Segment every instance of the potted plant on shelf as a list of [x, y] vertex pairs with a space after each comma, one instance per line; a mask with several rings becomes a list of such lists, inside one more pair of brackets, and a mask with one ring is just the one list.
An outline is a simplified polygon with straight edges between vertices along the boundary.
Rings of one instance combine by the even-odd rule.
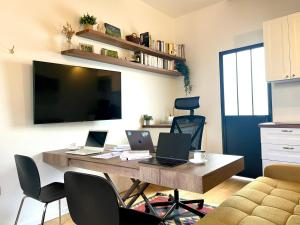
[[84, 14], [80, 19], [80, 24], [83, 25], [84, 29], [93, 29], [93, 27], [97, 22], [96, 23], [97, 18], [93, 16], [92, 16], [87, 13], [88, 14]]
[[153, 119], [153, 117], [149, 115], [145, 114], [144, 116], [143, 114], [144, 125], [150, 125], [150, 121], [154, 120]]

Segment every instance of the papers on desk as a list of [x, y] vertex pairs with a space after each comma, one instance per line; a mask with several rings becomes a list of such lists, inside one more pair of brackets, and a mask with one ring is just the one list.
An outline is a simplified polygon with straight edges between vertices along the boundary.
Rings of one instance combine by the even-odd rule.
[[137, 160], [150, 158], [152, 157], [149, 151], [150, 150], [144, 150], [136, 151], [138, 150], [130, 151], [126, 150], [128, 151], [113, 151], [106, 153], [95, 155], [91, 156], [91, 158], [105, 159], [109, 159], [120, 156], [120, 159], [123, 160]]
[[91, 156], [92, 158], [105, 159], [109, 159], [120, 156], [121, 154], [121, 152], [110, 152], [108, 153], [100, 154], [92, 156]]
[[116, 145], [107, 144], [105, 147], [105, 151], [106, 150], [117, 152], [129, 151], [130, 150], [130, 146], [128, 144], [124, 144]]
[[123, 152], [120, 156], [121, 160], [137, 160], [151, 158], [152, 156], [150, 154], [149, 150], [144, 150], [138, 151], [134, 150], [136, 151], [127, 151]]

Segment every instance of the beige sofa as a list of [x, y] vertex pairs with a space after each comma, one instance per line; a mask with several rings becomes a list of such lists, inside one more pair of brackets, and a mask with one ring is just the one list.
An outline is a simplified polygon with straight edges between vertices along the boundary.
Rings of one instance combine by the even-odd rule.
[[216, 209], [212, 212], [208, 214], [200, 221], [195, 225], [277, 225], [300, 225], [300, 166], [285, 164], [287, 165], [272, 165], [265, 168], [265, 176], [257, 178], [257, 179], [246, 186], [224, 202]]

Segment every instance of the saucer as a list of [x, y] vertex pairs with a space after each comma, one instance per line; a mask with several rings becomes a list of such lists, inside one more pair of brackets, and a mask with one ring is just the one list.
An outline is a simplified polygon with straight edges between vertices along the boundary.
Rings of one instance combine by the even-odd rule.
[[203, 164], [207, 162], [209, 160], [205, 159], [204, 160], [202, 159], [198, 160], [193, 158], [194, 159], [189, 159], [190, 162], [196, 164]]

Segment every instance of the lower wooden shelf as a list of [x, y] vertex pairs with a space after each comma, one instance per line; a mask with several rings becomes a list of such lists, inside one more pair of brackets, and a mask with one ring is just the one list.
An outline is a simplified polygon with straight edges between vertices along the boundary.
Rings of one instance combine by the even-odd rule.
[[155, 124], [151, 125], [142, 125], [142, 128], [171, 128], [172, 125], [170, 124]]
[[[172, 124], [154, 124], [150, 125], [142, 125], [142, 128], [171, 128], [172, 126]], [[205, 126], [207, 123], [208, 122], [205, 122]], [[188, 126], [189, 126], [189, 124], [185, 125]]]
[[85, 52], [78, 49], [69, 49], [71, 50], [62, 51], [60, 54], [79, 58], [91, 60], [99, 62], [122, 66], [130, 68], [137, 69], [150, 72], [168, 75], [171, 76], [182, 76], [181, 72], [176, 71], [157, 68], [145, 65], [124, 60], [103, 55], [89, 52]]

